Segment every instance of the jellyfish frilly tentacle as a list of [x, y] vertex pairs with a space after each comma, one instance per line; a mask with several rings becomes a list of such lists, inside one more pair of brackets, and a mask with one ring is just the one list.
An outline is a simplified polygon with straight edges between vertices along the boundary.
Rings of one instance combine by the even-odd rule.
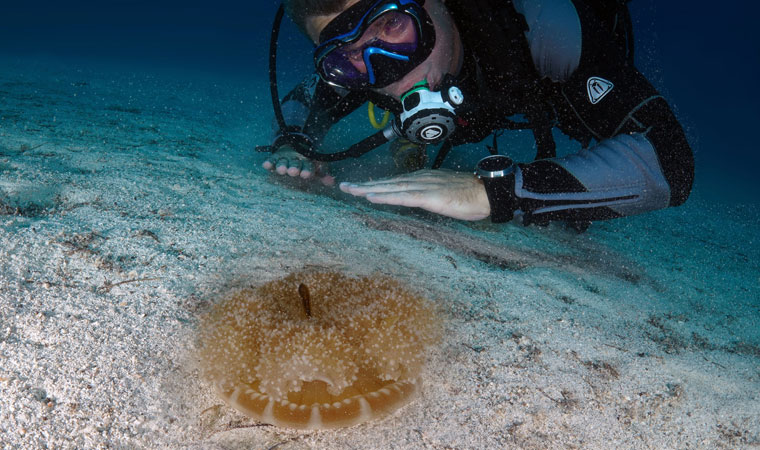
[[411, 401], [419, 388], [426, 350], [440, 338], [440, 322], [433, 303], [406, 289], [398, 282], [386, 276], [353, 277], [334, 272], [300, 272], [256, 287], [237, 291], [224, 298], [202, 321], [200, 339], [200, 358], [204, 373], [222, 398], [232, 407], [258, 420], [278, 426], [301, 429], [324, 429], [350, 426], [385, 416]]

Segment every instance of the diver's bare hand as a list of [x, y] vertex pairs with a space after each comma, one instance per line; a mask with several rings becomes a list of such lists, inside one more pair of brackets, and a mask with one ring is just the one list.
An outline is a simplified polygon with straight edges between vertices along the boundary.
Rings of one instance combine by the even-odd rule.
[[292, 177], [299, 177], [305, 179], [317, 179], [324, 184], [330, 186], [335, 183], [335, 178], [328, 173], [326, 164], [320, 162], [312, 161], [307, 159], [288, 146], [284, 146], [270, 155], [262, 164], [263, 168], [281, 175], [288, 175]]
[[484, 219], [490, 215], [490, 206], [483, 182], [471, 174], [441, 169], [437, 170], [421, 170], [403, 175], [385, 179], [360, 183], [340, 183], [341, 190], [352, 195], [364, 197], [372, 203], [396, 205], [421, 208], [434, 213], [458, 219], [471, 221]]

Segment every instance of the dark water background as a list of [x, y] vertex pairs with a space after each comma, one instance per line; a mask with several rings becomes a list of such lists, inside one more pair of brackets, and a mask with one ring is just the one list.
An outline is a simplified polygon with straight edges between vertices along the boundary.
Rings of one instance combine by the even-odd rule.
[[[757, 174], [760, 163], [759, 127], [760, 123], [760, 39], [756, 35], [759, 6], [754, 2], [734, 0], [713, 3], [643, 0], [632, 0], [630, 4], [636, 30], [638, 67], [670, 101], [687, 132], [697, 157], [697, 188], [701, 196], [728, 203], [759, 203], [760, 184]], [[197, 1], [134, 1], [117, 0], [65, 2], [40, 1], [18, 2], [4, 5], [0, 14], [0, 56], [122, 67], [136, 71], [169, 68], [202, 73], [222, 80], [226, 77], [249, 79], [252, 86], [259, 86], [263, 95], [268, 95], [266, 72], [269, 33], [277, 2]], [[282, 33], [280, 68], [284, 80], [296, 79], [309, 71], [309, 44], [289, 24]]]

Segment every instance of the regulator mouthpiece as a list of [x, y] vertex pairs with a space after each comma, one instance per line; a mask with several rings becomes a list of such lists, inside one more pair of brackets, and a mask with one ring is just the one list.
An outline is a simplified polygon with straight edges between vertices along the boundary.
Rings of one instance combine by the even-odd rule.
[[461, 91], [458, 87], [451, 85], [439, 91], [431, 91], [427, 82], [423, 80], [415, 85], [411, 90], [402, 96], [401, 100], [403, 111], [393, 125], [398, 135], [418, 144], [436, 144], [448, 138], [454, 131], [456, 127], [456, 115], [455, 108], [463, 103], [464, 97]]

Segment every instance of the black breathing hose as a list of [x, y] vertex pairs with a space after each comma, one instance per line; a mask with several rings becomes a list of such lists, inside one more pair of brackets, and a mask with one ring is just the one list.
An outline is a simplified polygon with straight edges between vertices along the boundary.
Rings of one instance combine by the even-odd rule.
[[281, 134], [285, 133], [287, 126], [284, 119], [279, 99], [276, 70], [277, 50], [277, 45], [280, 27], [284, 14], [284, 5], [281, 4], [276, 14], [273, 24], [270, 39], [269, 69], [270, 89], [275, 117]]
[[297, 152], [309, 159], [322, 162], [332, 162], [346, 159], [359, 157], [375, 149], [391, 140], [386, 135], [385, 130], [380, 130], [343, 151], [332, 153], [324, 153], [314, 150], [310, 143], [306, 142], [304, 135], [296, 133], [286, 134], [282, 136], [283, 142], [290, 145]]

